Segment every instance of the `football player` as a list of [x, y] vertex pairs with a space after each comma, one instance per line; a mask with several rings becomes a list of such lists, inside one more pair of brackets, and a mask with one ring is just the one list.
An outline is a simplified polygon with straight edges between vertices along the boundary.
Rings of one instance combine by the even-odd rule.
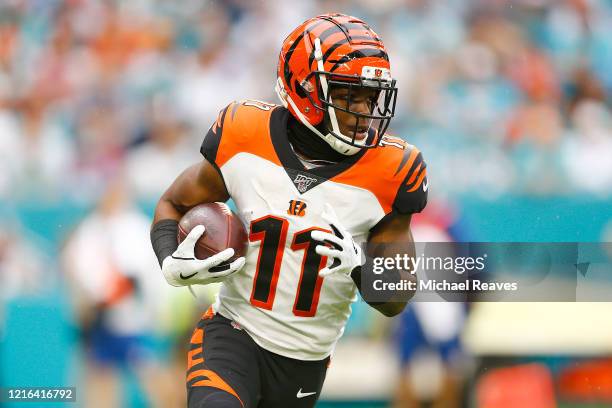
[[[187, 387], [189, 407], [313, 407], [320, 393], [332, 351], [341, 336], [362, 281], [362, 244], [401, 243], [410, 253], [415, 251], [410, 230], [411, 213], [420, 212], [426, 204], [428, 183], [425, 163], [417, 148], [385, 133], [395, 109], [397, 89], [384, 45], [378, 35], [362, 20], [342, 14], [326, 14], [305, 21], [286, 38], [279, 55], [276, 89], [283, 106], [252, 100], [235, 102], [224, 108], [206, 135], [200, 150], [205, 159], [181, 173], [157, 203], [151, 235], [152, 242], [167, 282], [174, 286], [223, 282], [217, 301], [204, 315], [193, 333], [188, 359]], [[194, 258], [194, 244], [205, 229], [198, 226], [177, 246], [177, 222], [189, 208], [201, 203], [223, 201], [232, 198], [249, 234], [249, 247], [246, 256], [227, 264], [234, 251], [230, 248], [202, 261]], [[388, 317], [401, 313], [407, 300], [368, 303]]]

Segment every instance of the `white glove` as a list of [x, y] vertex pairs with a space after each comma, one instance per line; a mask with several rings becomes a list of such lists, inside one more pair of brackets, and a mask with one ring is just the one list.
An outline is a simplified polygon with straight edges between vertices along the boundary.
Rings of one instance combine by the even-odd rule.
[[[316, 253], [323, 256], [334, 259], [332, 265], [324, 267], [319, 271], [319, 275], [323, 277], [336, 273], [341, 273], [349, 277], [354, 268], [363, 265], [361, 248], [353, 239], [350, 233], [342, 227], [331, 205], [326, 204], [322, 217], [325, 221], [329, 223], [333, 233], [316, 230], [311, 233], [311, 238], [324, 243], [317, 245], [315, 249]], [[333, 248], [328, 247], [325, 243], [331, 244]]]
[[228, 260], [234, 255], [234, 248], [229, 248], [224, 250], [203, 260], [195, 258], [194, 250], [197, 240], [201, 237], [205, 230], [204, 225], [198, 225], [191, 230], [172, 255], [166, 257], [162, 263], [162, 271], [165, 278], [170, 285], [175, 286], [183, 286], [187, 285], [200, 284], [204, 285], [213, 282], [220, 282], [240, 270], [245, 263], [245, 257], [238, 258], [228, 265], [218, 266]]

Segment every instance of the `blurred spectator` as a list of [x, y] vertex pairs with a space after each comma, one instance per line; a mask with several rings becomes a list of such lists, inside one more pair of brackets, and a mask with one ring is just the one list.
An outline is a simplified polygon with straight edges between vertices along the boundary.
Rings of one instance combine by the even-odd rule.
[[47, 107], [42, 96], [34, 92], [16, 103], [15, 114], [0, 111], [0, 129], [2, 136], [0, 147], [0, 193], [28, 196], [34, 194], [51, 197], [66, 191], [68, 187], [65, 183], [65, 176], [70, 173], [74, 166], [75, 148], [67, 133], [57, 117]]
[[475, 43], [466, 43], [457, 50], [455, 55], [456, 73], [454, 78], [448, 80], [447, 85], [442, 94], [445, 99], [444, 105], [439, 108], [447, 113], [444, 117], [446, 127], [461, 130], [466, 137], [489, 138], [493, 141], [501, 139], [500, 130], [508, 119], [511, 109], [519, 100], [520, 93], [512, 83], [499, 75], [499, 62], [493, 52], [483, 44]]
[[174, 115], [168, 106], [158, 106], [153, 114], [157, 117], [151, 121], [150, 141], [132, 150], [127, 157], [126, 169], [130, 189], [136, 197], [152, 201], [157, 200], [173, 180], [174, 175], [178, 174], [190, 165], [202, 159], [199, 153], [198, 144], [194, 143], [187, 136], [187, 125]]
[[63, 260], [71, 288], [71, 298], [74, 302], [86, 343], [88, 360], [85, 390], [86, 406], [120, 406], [121, 396], [120, 370], [131, 370], [137, 374], [153, 406], [167, 407], [179, 405], [182, 394], [174, 371], [162, 369], [154, 347], [164, 309], [168, 306], [167, 288], [161, 276], [154, 274], [158, 267], [148, 241], [150, 220], [131, 206], [123, 183], [117, 178], [107, 189], [97, 209], [83, 220], [67, 241], [63, 254]]
[[[103, 405], [119, 405], [118, 366], [136, 370], [153, 403], [183, 405], [184, 352], [164, 375], [154, 368], [160, 359], [151, 345], [159, 333], [172, 345], [192, 327], [193, 301], [184, 290], [167, 299], [148, 241], [149, 220], [129, 205], [125, 187], [139, 200], [154, 201], [169, 184], [168, 177], [197, 160], [200, 142], [223, 105], [242, 97], [278, 102], [273, 92], [279, 44], [292, 27], [314, 15], [338, 10], [368, 20], [386, 42], [400, 93], [391, 131], [422, 149], [432, 181], [431, 195], [458, 202], [468, 195], [492, 200], [504, 196], [579, 196], [612, 198], [612, 5], [611, 1], [560, 0], [399, 0], [367, 1], [327, 0], [291, 2], [272, 0], [255, 2], [243, 0], [204, 1], [0, 0], [0, 204], [17, 200], [42, 206], [68, 198], [84, 206], [99, 205], [68, 240], [64, 256], [83, 329], [89, 334], [89, 380], [97, 392], [116, 399]], [[0, 299], [38, 292], [47, 261], [18, 229], [0, 227]], [[453, 364], [439, 353], [441, 344], [451, 345], [448, 350], [460, 352], [453, 336], [435, 337], [435, 325], [444, 326], [457, 310], [422, 311], [416, 306], [403, 317], [404, 361], [409, 368], [415, 339], [439, 352], [432, 376], [445, 372], [448, 395], [456, 395]], [[416, 228], [422, 234], [446, 234], [445, 215], [435, 214]], [[366, 317], [362, 319], [356, 307], [354, 333], [376, 332]], [[108, 183], [125, 167], [126, 185]], [[405, 386], [416, 371], [407, 370], [401, 380]], [[199, 288], [208, 303], [211, 288]], [[435, 313], [440, 319], [422, 319], [427, 313]], [[610, 241], [611, 228], [603, 236]]]
[[68, 180], [72, 177], [77, 198], [91, 201], [103, 193], [102, 188], [107, 180], [115, 174], [122, 164], [123, 157], [125, 153], [125, 146], [126, 130], [122, 128], [111, 101], [106, 100], [102, 101], [93, 101], [81, 111], [75, 125], [75, 131], [77, 138], [78, 157], [75, 173], [69, 175]]
[[[400, 316], [396, 336], [396, 341], [401, 368], [395, 395], [393, 408], [415, 408], [428, 401], [433, 408], [458, 408], [464, 405], [462, 391], [464, 378], [465, 364], [464, 352], [459, 338], [466, 319], [465, 304], [458, 302], [411, 302]], [[416, 242], [450, 242], [454, 240], [448, 231], [454, 218], [449, 209], [433, 203], [432, 209], [416, 217], [411, 229]], [[416, 273], [422, 274], [423, 270]]]
[[7, 319], [5, 310], [10, 303], [26, 299], [30, 299], [50, 294], [51, 289], [56, 287], [57, 282], [56, 265], [41, 252], [36, 245], [27, 238], [18, 222], [14, 220], [0, 220], [0, 344], [5, 334], [5, 326]]
[[397, 390], [396, 389], [394, 408], [411, 408], [420, 406], [420, 402], [430, 402], [433, 408], [458, 408], [462, 406], [462, 393], [464, 370], [461, 359], [463, 353], [459, 338], [465, 319], [464, 305], [460, 303], [440, 302], [411, 303], [400, 317], [397, 341], [402, 369]]
[[588, 67], [580, 67], [575, 70], [571, 78], [568, 82], [567, 87], [568, 101], [567, 112], [571, 115], [579, 104], [583, 101], [587, 100], [596, 101], [603, 104], [606, 104], [606, 95], [602, 84]]
[[7, 198], [12, 192], [14, 180], [20, 175], [20, 159], [15, 153], [19, 145], [19, 124], [15, 116], [9, 112], [0, 110], [0, 134], [4, 135], [0, 139], [0, 197]]
[[[54, 276], [49, 270], [49, 265], [48, 261], [39, 250], [22, 235], [20, 228], [13, 223], [5, 222], [0, 222], [0, 305], [18, 297], [26, 297], [39, 295], [54, 284]], [[0, 317], [0, 322], [4, 321]]]
[[[566, 194], [583, 189], [568, 179], [577, 173], [562, 162], [560, 150], [577, 139], [574, 121], [564, 120], [585, 99], [596, 100], [609, 110], [612, 83], [610, 27], [612, 8], [608, 2], [563, 1], [517, 2], [389, 0], [374, 7], [367, 2], [328, 1], [288, 3], [277, 0], [262, 2], [205, 2], [190, 0], [175, 4], [150, 0], [137, 2], [73, 1], [3, 2], [0, 7], [0, 129], [4, 136], [0, 142], [0, 195], [16, 192], [29, 196], [43, 192], [91, 202], [103, 192], [99, 187], [116, 168], [129, 162], [130, 172], [141, 173], [151, 155], [160, 155], [170, 163], [189, 142], [194, 151], [222, 105], [246, 95], [251, 98], [275, 101], [273, 90], [278, 45], [291, 26], [317, 13], [341, 10], [370, 20], [386, 41], [400, 88], [397, 116], [392, 125], [393, 132], [420, 146], [432, 146], [427, 156], [438, 186], [451, 196], [476, 190], [490, 199], [509, 192], [545, 195]], [[184, 143], [160, 142], [171, 133], [160, 118], [147, 112], [151, 100], [161, 93], [172, 102], [171, 114], [191, 130], [191, 138], [179, 137]], [[145, 198], [160, 192], [138, 177], [131, 180]], [[463, 181], [457, 179], [457, 173], [441, 170], [450, 162], [461, 166]], [[588, 189], [602, 195], [604, 188]], [[142, 139], [150, 128], [152, 137]]]
[[572, 128], [570, 132], [570, 137], [563, 146], [562, 157], [573, 190], [593, 193], [603, 196], [609, 196], [612, 188], [612, 114], [605, 104], [593, 99], [584, 99], [576, 105], [571, 116]]

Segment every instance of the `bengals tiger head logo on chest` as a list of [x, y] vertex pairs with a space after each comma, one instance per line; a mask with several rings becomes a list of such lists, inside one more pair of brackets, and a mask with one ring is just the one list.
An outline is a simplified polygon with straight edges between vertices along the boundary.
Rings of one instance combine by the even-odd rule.
[[289, 207], [286, 214], [302, 217], [305, 215], [305, 211], [307, 207], [307, 205], [305, 202], [297, 200], [290, 200], [289, 203]]

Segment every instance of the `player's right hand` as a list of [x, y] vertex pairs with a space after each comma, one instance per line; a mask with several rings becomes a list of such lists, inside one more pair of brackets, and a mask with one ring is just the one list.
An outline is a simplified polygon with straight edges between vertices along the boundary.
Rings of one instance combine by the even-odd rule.
[[195, 244], [205, 231], [205, 227], [200, 224], [191, 230], [172, 255], [166, 257], [162, 263], [162, 272], [167, 282], [173, 286], [183, 286], [197, 284], [206, 284], [214, 282], [220, 282], [240, 270], [245, 265], [245, 257], [240, 257], [228, 264], [220, 265], [230, 259], [234, 254], [234, 248], [228, 248], [214, 255], [202, 260], [195, 257]]

